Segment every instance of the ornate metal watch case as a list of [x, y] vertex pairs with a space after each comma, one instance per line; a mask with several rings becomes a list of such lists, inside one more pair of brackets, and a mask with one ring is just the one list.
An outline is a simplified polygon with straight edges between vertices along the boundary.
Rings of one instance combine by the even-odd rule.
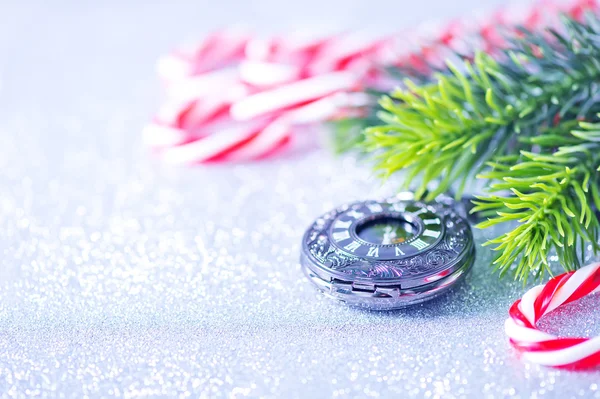
[[473, 264], [475, 253], [471, 230], [467, 221], [457, 213], [457, 205], [449, 198], [443, 197], [432, 203], [414, 201], [411, 194], [402, 194], [382, 201], [366, 201], [344, 205], [325, 214], [314, 221], [303, 237], [301, 261], [303, 272], [325, 295], [354, 306], [380, 310], [401, 308], [431, 299], [441, 294], [463, 279]]

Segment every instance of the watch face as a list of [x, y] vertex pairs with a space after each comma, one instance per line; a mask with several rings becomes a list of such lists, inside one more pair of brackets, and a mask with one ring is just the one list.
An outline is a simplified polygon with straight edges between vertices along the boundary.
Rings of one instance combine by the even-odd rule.
[[378, 245], [388, 245], [401, 244], [414, 237], [418, 230], [418, 227], [402, 218], [386, 217], [385, 216], [367, 222], [357, 227], [356, 233], [359, 238], [368, 243]]
[[434, 209], [427, 206], [414, 203], [397, 202], [393, 203], [379, 202], [366, 202], [353, 205], [336, 215], [329, 230], [329, 238], [333, 246], [337, 247], [343, 253], [368, 259], [379, 260], [401, 259], [428, 250], [441, 238], [444, 229], [441, 217], [435, 213]]

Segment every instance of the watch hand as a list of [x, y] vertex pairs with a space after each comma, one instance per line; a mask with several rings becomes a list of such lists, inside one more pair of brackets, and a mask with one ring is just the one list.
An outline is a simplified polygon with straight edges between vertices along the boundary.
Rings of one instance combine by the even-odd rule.
[[392, 233], [391, 235], [392, 231], [391, 226], [385, 226], [384, 229], [384, 233], [382, 241], [383, 246], [384, 245], [389, 245], [392, 241], [393, 237], [391, 237]]

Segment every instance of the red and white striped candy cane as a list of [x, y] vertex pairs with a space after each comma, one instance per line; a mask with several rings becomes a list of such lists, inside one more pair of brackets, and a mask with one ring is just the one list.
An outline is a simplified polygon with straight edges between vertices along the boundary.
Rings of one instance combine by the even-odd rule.
[[159, 59], [157, 66], [159, 76], [168, 84], [171, 82], [223, 68], [233, 64], [244, 58], [246, 47], [252, 37], [249, 33], [239, 29], [233, 28], [214, 32], [208, 35], [198, 44], [177, 50]]
[[197, 46], [177, 51], [159, 60], [159, 73], [165, 82], [168, 100], [154, 119], [144, 130], [144, 141], [167, 161], [177, 163], [192, 163], [242, 161], [264, 158], [285, 148], [299, 128], [308, 124], [316, 125], [346, 113], [352, 115], [362, 112], [348, 107], [366, 104], [360, 92], [367, 86], [387, 91], [397, 83], [381, 68], [392, 66], [411, 67], [429, 74], [432, 66], [441, 67], [446, 59], [459, 53], [468, 55], [474, 48], [493, 53], [507, 45], [499, 30], [509, 30], [520, 24], [532, 30], [555, 25], [558, 14], [563, 12], [579, 18], [583, 12], [596, 7], [596, 0], [541, 0], [529, 7], [508, 7], [474, 22], [471, 17], [444, 24], [426, 24], [402, 34], [382, 37], [371, 37], [357, 33], [344, 33], [306, 39], [293, 36], [283, 36], [264, 39], [239, 30], [222, 30], [209, 35]]
[[600, 263], [595, 263], [582, 268], [574, 272], [565, 273], [550, 280], [547, 284], [537, 286], [531, 289], [519, 300], [514, 303], [509, 312], [510, 317], [505, 321], [505, 330], [513, 347], [522, 353], [523, 359], [539, 364], [558, 368], [579, 369], [587, 369], [600, 366], [600, 337], [588, 338], [574, 337], [560, 337], [540, 331], [536, 326], [540, 318], [557, 308], [591, 294], [600, 292]]

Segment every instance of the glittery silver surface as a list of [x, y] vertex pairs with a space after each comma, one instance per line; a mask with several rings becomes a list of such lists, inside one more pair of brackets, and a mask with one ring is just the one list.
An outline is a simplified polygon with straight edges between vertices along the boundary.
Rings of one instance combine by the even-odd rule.
[[[4, 397], [299, 397], [446, 397], [600, 398], [600, 374], [560, 372], [521, 363], [509, 347], [502, 329], [509, 305], [524, 292], [522, 284], [500, 281], [489, 273], [490, 253], [481, 249], [471, 277], [453, 293], [415, 308], [394, 312], [373, 313], [350, 309], [320, 297], [302, 276], [298, 262], [301, 233], [314, 217], [344, 201], [382, 195], [390, 191], [352, 159], [335, 159], [323, 150], [252, 165], [171, 170], [157, 162], [140, 146], [140, 130], [159, 102], [160, 92], [152, 69], [155, 58], [177, 42], [231, 22], [244, 22], [276, 31], [292, 23], [325, 25], [334, 20], [341, 26], [376, 28], [402, 26], [415, 19], [464, 13], [479, 1], [425, 2], [408, 7], [400, 2], [256, 2], [94, 2], [1, 2], [0, 15], [0, 396]], [[551, 315], [544, 329], [589, 335], [600, 333], [599, 298], [592, 298]]]

